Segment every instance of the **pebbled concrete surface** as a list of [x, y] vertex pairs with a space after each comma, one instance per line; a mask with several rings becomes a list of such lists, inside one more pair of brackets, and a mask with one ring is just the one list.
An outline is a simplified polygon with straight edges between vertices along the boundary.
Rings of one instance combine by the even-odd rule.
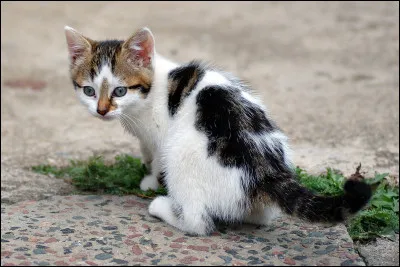
[[262, 227], [251, 225], [237, 225], [233, 226], [219, 225], [218, 230], [208, 237], [192, 237], [172, 228], [159, 220], [148, 215], [147, 208], [150, 201], [131, 196], [126, 197], [89, 195], [90, 196], [56, 196], [47, 200], [22, 202], [10, 206], [2, 207], [1, 226], [1, 265], [76, 265], [82, 266], [95, 265], [235, 265], [304, 265], [308, 266], [323, 265], [365, 265], [354, 249], [353, 244], [343, 224], [335, 227], [311, 225], [283, 217], [268, 226]]

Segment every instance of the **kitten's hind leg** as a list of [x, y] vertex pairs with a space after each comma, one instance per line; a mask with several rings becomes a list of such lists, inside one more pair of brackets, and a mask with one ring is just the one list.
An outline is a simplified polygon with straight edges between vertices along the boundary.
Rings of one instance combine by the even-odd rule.
[[193, 209], [187, 206], [182, 206], [175, 202], [172, 198], [163, 196], [165, 197], [158, 197], [152, 201], [149, 207], [149, 212], [151, 215], [159, 218], [171, 225], [185, 232], [198, 235], [206, 235], [210, 234], [215, 227], [213, 221], [209, 215], [204, 211], [200, 209]]
[[253, 208], [253, 209], [250, 214], [245, 217], [243, 221], [243, 222], [251, 224], [262, 225], [266, 225], [272, 222], [275, 218], [279, 216], [280, 212], [278, 208], [273, 206], [268, 206], [258, 205]]

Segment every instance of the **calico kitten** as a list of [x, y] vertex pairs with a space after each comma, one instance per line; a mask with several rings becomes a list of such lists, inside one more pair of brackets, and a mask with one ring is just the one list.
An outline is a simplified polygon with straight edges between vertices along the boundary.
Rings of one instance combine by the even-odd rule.
[[313, 222], [340, 222], [361, 209], [371, 197], [371, 188], [361, 181], [348, 180], [344, 186], [344, 195], [332, 197], [317, 196], [299, 184], [295, 176], [286, 137], [268, 115], [265, 108], [247, 85], [231, 75], [197, 61], [179, 65], [164, 58], [155, 52], [154, 37], [148, 28], [142, 28], [125, 41], [112, 40], [102, 41], [91, 40], [69, 27], [64, 27], [69, 51], [71, 76], [77, 96], [93, 115], [104, 120], [119, 119], [124, 127], [139, 139], [144, 162], [151, 168], [151, 173], [141, 181], [141, 189], [156, 189], [162, 179], [168, 190], [168, 196], [160, 196], [153, 200], [149, 207], [149, 213], [186, 232], [201, 235], [208, 235], [215, 229], [214, 220], [266, 224], [275, 216], [278, 208], [288, 214]]

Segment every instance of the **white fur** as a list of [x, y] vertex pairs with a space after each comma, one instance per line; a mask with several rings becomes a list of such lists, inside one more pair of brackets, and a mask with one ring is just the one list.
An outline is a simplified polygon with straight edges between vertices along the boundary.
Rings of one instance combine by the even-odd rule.
[[[158, 188], [157, 175], [164, 170], [167, 174], [166, 182], [169, 194], [165, 197], [158, 197], [149, 205], [149, 213], [186, 232], [202, 235], [209, 233], [213, 227], [212, 217], [217, 217], [229, 221], [242, 221], [259, 224], [267, 224], [276, 214], [274, 207], [256, 206], [251, 208], [251, 204], [245, 201], [246, 197], [241, 184], [241, 178], [249, 174], [240, 169], [224, 167], [218, 161], [217, 157], [209, 157], [207, 149], [208, 140], [205, 134], [195, 129], [196, 103], [196, 97], [200, 90], [208, 85], [228, 85], [232, 82], [218, 71], [207, 71], [203, 78], [192, 92], [181, 104], [179, 112], [172, 119], [169, 115], [168, 108], [168, 72], [178, 66], [155, 53], [153, 60], [155, 72], [151, 90], [146, 99], [141, 98], [137, 95], [131, 94], [117, 100], [118, 108], [110, 117], [124, 119], [128, 131], [139, 138], [144, 162], [151, 170], [151, 174], [147, 176], [142, 180], [140, 188], [144, 190]], [[112, 87], [120, 86], [120, 81], [112, 75], [108, 67], [104, 66], [92, 84], [84, 84], [94, 87], [97, 94], [103, 80], [106, 79]], [[286, 151], [286, 138], [280, 131], [270, 135], [260, 136], [248, 136], [257, 141], [256, 145], [261, 147], [263, 143], [274, 147], [277, 140], [283, 143]], [[91, 99], [82, 93], [78, 93], [79, 97], [83, 103], [87, 105], [91, 113], [96, 115], [97, 99]], [[262, 108], [261, 102], [247, 93], [243, 93], [243, 97]], [[179, 209], [179, 216], [173, 211]], [[287, 164], [291, 163], [288, 158]]]

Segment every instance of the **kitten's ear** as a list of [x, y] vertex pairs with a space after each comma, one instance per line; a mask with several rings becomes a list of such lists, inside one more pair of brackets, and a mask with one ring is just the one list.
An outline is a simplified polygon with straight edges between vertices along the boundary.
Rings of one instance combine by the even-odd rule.
[[72, 66], [77, 65], [78, 62], [79, 64], [79, 60], [83, 58], [89, 54], [92, 46], [91, 43], [93, 41], [88, 38], [83, 36], [83, 35], [72, 28], [67, 26], [64, 27], [65, 31], [66, 39], [68, 47], [70, 62]]
[[129, 39], [124, 42], [123, 47], [127, 51], [128, 57], [128, 62], [132, 64], [149, 68], [152, 66], [154, 55], [155, 49], [154, 42], [154, 38], [149, 28], [144, 27], [131, 36]]

